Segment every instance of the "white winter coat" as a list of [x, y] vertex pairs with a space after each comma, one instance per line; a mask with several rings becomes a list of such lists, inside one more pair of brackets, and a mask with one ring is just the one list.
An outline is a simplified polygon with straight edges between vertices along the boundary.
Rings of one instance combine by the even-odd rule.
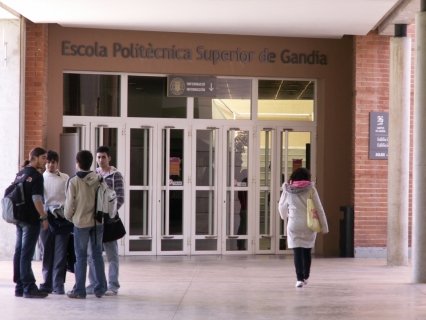
[[287, 231], [287, 242], [289, 248], [303, 247], [304, 248], [313, 248], [315, 244], [316, 233], [309, 228], [307, 224], [307, 200], [310, 196], [310, 189], [313, 188], [312, 196], [322, 228], [321, 233], [328, 233], [328, 226], [325, 214], [320, 200], [317, 191], [312, 183], [308, 186], [304, 188], [298, 188], [285, 183], [282, 185], [283, 191], [279, 203], [279, 211], [282, 219], [284, 220], [288, 218]]

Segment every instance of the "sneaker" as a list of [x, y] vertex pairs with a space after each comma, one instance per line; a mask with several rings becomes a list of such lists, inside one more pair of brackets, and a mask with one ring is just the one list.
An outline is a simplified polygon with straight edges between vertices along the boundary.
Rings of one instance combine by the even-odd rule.
[[73, 291], [69, 291], [68, 290], [67, 295], [69, 298], [80, 299], [85, 299], [85, 297], [82, 297], [78, 295]]
[[101, 294], [96, 294], [94, 295], [98, 298], [102, 298], [103, 295]]
[[53, 291], [52, 294], [59, 295], [63, 295], [66, 293], [63, 291], [58, 291], [60, 290], [56, 291]]
[[44, 298], [48, 296], [48, 293], [43, 292], [37, 289], [37, 290], [34, 291], [30, 293], [24, 293], [23, 296], [25, 298]]
[[303, 285], [307, 285], [308, 283], [308, 279], [304, 279], [303, 283], [305, 284]]
[[112, 290], [108, 290], [105, 292], [105, 296], [114, 296], [118, 294], [118, 292]]
[[303, 287], [304, 282], [302, 281], [297, 281], [295, 286], [298, 287]]
[[86, 294], [88, 295], [92, 295], [95, 293], [92, 291], [87, 291], [86, 289]]
[[42, 292], [49, 294], [53, 293], [52, 292], [52, 290], [50, 290], [43, 288], [38, 289]]
[[23, 297], [23, 292], [17, 291], [15, 291], [15, 297]]

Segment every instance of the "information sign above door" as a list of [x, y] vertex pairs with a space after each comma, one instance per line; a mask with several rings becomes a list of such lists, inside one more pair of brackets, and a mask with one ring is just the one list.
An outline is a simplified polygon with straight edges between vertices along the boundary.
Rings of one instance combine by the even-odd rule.
[[170, 97], [216, 97], [216, 78], [212, 77], [194, 76], [168, 76], [168, 85], [167, 96]]

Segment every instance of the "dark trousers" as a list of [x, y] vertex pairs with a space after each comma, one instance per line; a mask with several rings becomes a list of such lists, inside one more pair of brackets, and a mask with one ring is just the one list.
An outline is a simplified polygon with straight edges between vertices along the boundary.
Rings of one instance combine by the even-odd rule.
[[293, 248], [294, 254], [294, 262], [296, 271], [297, 279], [298, 281], [302, 281], [309, 278], [310, 273], [311, 261], [311, 248], [307, 248], [297, 247], [298, 248]]
[[31, 293], [36, 290], [38, 290], [33, 272], [31, 266], [38, 238], [40, 233], [41, 224], [31, 225], [22, 222], [16, 225], [16, 240], [14, 257], [13, 262], [14, 269], [13, 280], [16, 284], [15, 291], [17, 293]]
[[64, 285], [66, 272], [67, 258], [67, 250], [70, 234], [65, 234], [55, 235], [51, 233], [49, 229], [41, 232], [40, 237], [42, 243], [43, 249], [42, 271], [43, 275], [44, 283], [40, 284], [40, 288], [48, 292], [55, 291], [59, 293], [64, 293]]

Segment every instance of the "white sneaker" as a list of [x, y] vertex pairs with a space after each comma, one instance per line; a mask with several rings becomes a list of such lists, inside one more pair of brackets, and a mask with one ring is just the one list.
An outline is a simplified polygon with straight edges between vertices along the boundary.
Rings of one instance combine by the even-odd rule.
[[298, 287], [303, 287], [304, 283], [303, 281], [297, 281], [295, 286]]
[[105, 292], [105, 296], [113, 296], [117, 295], [117, 292], [112, 290], [108, 290]]
[[307, 285], [308, 283], [308, 279], [306, 279], [303, 281], [304, 285]]

